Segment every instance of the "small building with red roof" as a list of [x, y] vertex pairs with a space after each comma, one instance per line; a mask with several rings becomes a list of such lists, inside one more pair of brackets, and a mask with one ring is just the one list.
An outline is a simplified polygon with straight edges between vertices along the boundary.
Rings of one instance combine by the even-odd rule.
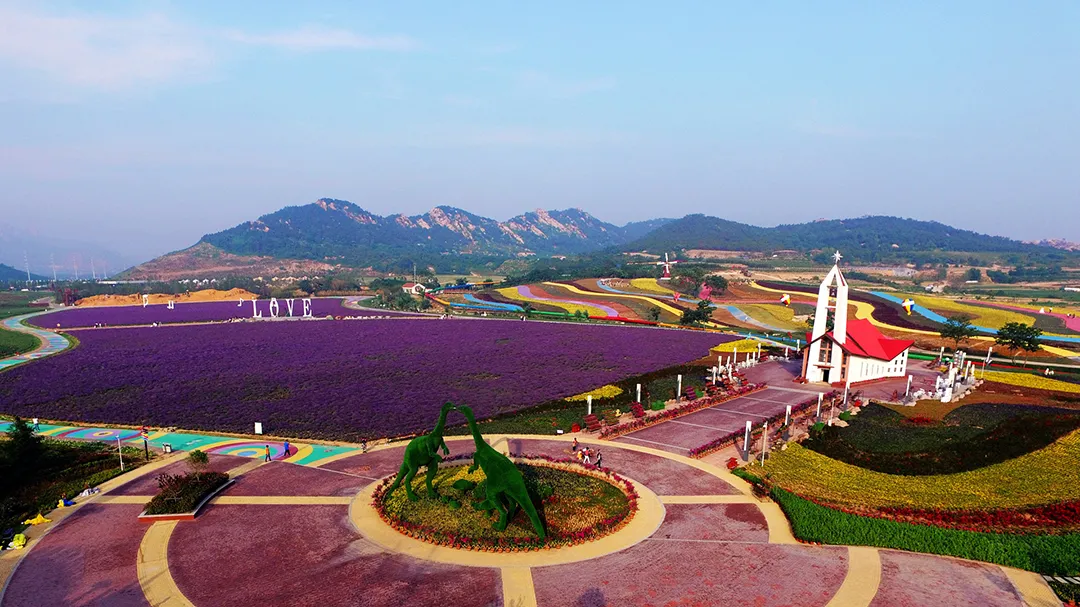
[[839, 266], [840, 255], [838, 251], [834, 256], [837, 262], [820, 286], [812, 333], [807, 334], [807, 345], [803, 352], [802, 377], [809, 382], [846, 385], [894, 377], [905, 377], [908, 353], [914, 342], [885, 336], [867, 319], [848, 319], [848, 286]]

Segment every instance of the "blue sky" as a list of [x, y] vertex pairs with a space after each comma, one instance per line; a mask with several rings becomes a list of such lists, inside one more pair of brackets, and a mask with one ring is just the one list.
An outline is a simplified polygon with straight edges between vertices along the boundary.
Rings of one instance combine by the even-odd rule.
[[871, 214], [897, 214], [1020, 238], [1064, 237], [1080, 241], [1080, 4], [1071, 1], [850, 3], [621, 2], [469, 3], [244, 2], [0, 2], [0, 221], [19, 230], [99, 243], [138, 259], [185, 247], [203, 235], [280, 208], [325, 196], [348, 199], [374, 212], [415, 214], [445, 203], [501, 220], [530, 209], [580, 207], [612, 223], [699, 212], [762, 225]]

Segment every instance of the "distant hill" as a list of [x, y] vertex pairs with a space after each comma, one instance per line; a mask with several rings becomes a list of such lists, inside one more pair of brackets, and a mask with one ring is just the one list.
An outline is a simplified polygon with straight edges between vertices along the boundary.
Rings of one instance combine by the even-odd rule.
[[1012, 254], [1056, 257], [1062, 252], [1047, 246], [1032, 244], [997, 236], [990, 236], [952, 227], [941, 223], [884, 216], [874, 216], [840, 220], [828, 220], [764, 228], [698, 214], [669, 222], [621, 248], [626, 251], [644, 251], [657, 253], [695, 249], [765, 252], [788, 250], [831, 253], [835, 249], [841, 250], [847, 259], [871, 262], [894, 259], [912, 259], [929, 252], [954, 252]]
[[[4, 264], [0, 264], [0, 282], [19, 281], [27, 281], [27, 274], [25, 270], [21, 270]], [[37, 274], [31, 273], [31, 280], [46, 280], [45, 277]]]
[[424, 214], [380, 216], [347, 201], [325, 198], [306, 205], [291, 206], [202, 238], [196, 245], [158, 258], [123, 272], [122, 278], [161, 279], [225, 276], [294, 276], [315, 275], [343, 268], [410, 273], [414, 268], [433, 268], [440, 273], [465, 273], [478, 268], [495, 269], [508, 260], [595, 254], [602, 259], [622, 252], [679, 253], [692, 249], [770, 253], [782, 250], [823, 262], [838, 248], [848, 261], [937, 263], [944, 261], [980, 263], [990, 258], [1011, 265], [1076, 262], [1080, 254], [956, 228], [941, 223], [882, 216], [794, 224], [765, 228], [699, 214], [676, 219], [655, 219], [618, 226], [600, 220], [580, 209], [529, 212], [501, 222], [452, 207], [438, 206]]
[[454, 207], [439, 206], [422, 215], [379, 216], [347, 201], [325, 198], [306, 205], [288, 207], [217, 233], [205, 235], [195, 247], [167, 255], [124, 272], [124, 277], [145, 277], [163, 270], [170, 275], [178, 271], [198, 274], [198, 268], [214, 266], [219, 273], [235, 270], [250, 273], [274, 266], [272, 260], [312, 260], [329, 267], [339, 266], [405, 269], [413, 263], [421, 267], [434, 266], [443, 271], [459, 271], [483, 259], [496, 263], [514, 257], [573, 255], [621, 246], [672, 220], [656, 219], [619, 226], [602, 221], [579, 209], [529, 212], [502, 222], [482, 217]]

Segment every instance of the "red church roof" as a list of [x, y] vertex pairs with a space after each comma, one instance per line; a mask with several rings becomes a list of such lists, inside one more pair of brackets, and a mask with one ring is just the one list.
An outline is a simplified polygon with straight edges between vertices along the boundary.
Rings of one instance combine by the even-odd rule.
[[869, 320], [861, 319], [849, 319], [847, 322], [846, 341], [842, 344], [837, 343], [832, 331], [825, 334], [846, 352], [851, 355], [890, 361], [914, 344], [913, 340], [894, 339], [883, 335]]

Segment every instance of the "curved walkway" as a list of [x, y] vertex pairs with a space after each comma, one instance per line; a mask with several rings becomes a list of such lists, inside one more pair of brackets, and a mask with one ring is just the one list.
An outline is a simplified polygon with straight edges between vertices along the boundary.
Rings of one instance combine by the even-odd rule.
[[[649, 489], [658, 500], [650, 533], [612, 551], [603, 549], [603, 540], [582, 546], [596, 548], [585, 560], [542, 562], [536, 552], [520, 563], [493, 553], [441, 551], [420, 542], [389, 545], [359, 530], [381, 521], [359, 520], [374, 514], [358, 507], [359, 496], [397, 469], [404, 444], [383, 445], [366, 453], [342, 452], [299, 466], [278, 462], [237, 467], [233, 455], [211, 455], [213, 467], [233, 469], [236, 481], [193, 522], [142, 524], [134, 518], [153, 488], [138, 478], [88, 502], [28, 551], [0, 599], [2, 607], [27, 604], [75, 604], [107, 600], [116, 604], [185, 605], [251, 604], [386, 605], [416, 604], [596, 607], [607, 605], [1058, 605], [1039, 576], [983, 563], [863, 547], [798, 545], [777, 505], [753, 498], [747, 485], [719, 465], [641, 446], [578, 437], [580, 442], [601, 449], [608, 467]], [[491, 435], [487, 438], [495, 447], [513, 453], [569, 457], [571, 437]], [[446, 438], [453, 454], [470, 454], [473, 442], [466, 436]]]
[[0, 359], [0, 371], [4, 370], [23, 363], [45, 357], [66, 350], [72, 343], [62, 335], [54, 332], [41, 329], [22, 323], [25, 320], [48, 312], [40, 312], [7, 318], [2, 321], [3, 327], [8, 330], [34, 335], [42, 343], [39, 347], [30, 352]]

